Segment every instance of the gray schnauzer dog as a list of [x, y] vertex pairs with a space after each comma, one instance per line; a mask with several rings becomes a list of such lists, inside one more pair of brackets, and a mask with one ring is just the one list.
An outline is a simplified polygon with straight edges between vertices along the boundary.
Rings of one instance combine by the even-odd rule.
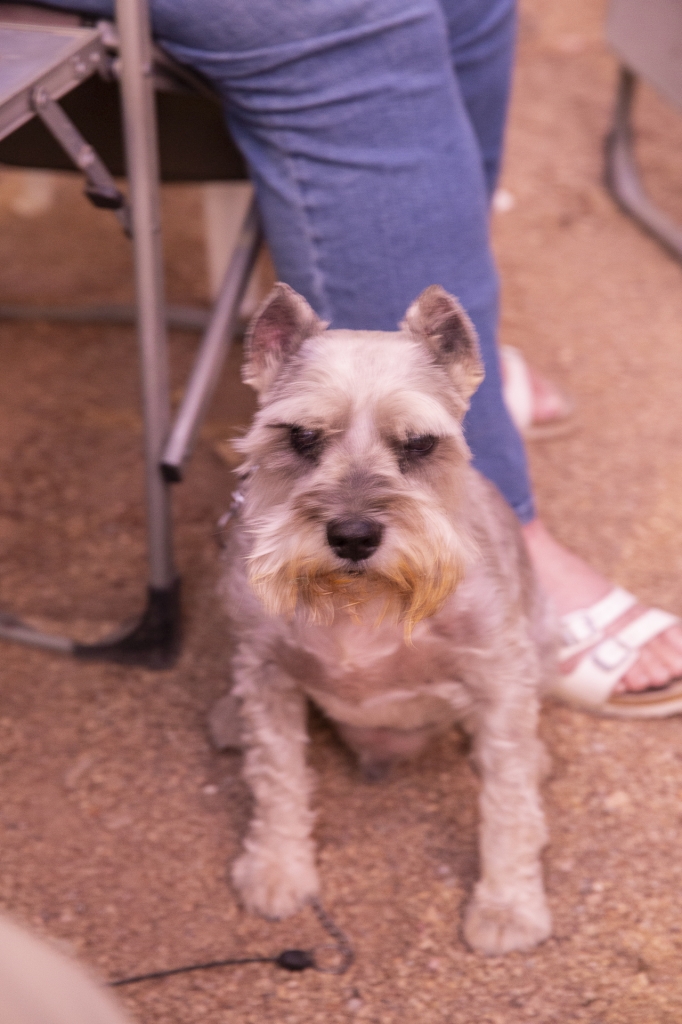
[[238, 641], [233, 670], [245, 751], [244, 775], [256, 803], [243, 850], [231, 876], [246, 907], [274, 919], [292, 914], [318, 893], [310, 802], [312, 782], [305, 755], [307, 698], [321, 709], [356, 755], [367, 777], [377, 776], [393, 761], [416, 755], [432, 737], [459, 722], [472, 738], [473, 761], [480, 775], [480, 877], [465, 915], [464, 936], [472, 947], [489, 955], [530, 948], [550, 935], [551, 923], [543, 888], [540, 854], [547, 839], [538, 789], [545, 754], [536, 734], [540, 685], [552, 670], [553, 638], [513, 514], [493, 487], [472, 468], [461, 425], [470, 397], [484, 376], [475, 331], [456, 299], [432, 285], [412, 304], [398, 333], [327, 329], [300, 295], [279, 283], [258, 312], [249, 330], [245, 379], [258, 392], [260, 407], [240, 449], [245, 457], [241, 505], [230, 536], [224, 591]]

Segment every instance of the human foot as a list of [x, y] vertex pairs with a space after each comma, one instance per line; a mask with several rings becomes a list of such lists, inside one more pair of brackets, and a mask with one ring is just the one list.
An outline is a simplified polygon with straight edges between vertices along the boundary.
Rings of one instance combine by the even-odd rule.
[[[538, 519], [522, 528], [529, 553], [541, 585], [552, 601], [559, 616], [590, 607], [603, 598], [612, 590], [612, 584], [553, 538]], [[613, 687], [612, 694], [620, 694], [662, 687], [682, 676], [682, 625], [678, 622], [646, 643], [636, 659]], [[645, 610], [640, 604], [636, 603], [603, 630], [606, 635], [612, 635], [641, 616]], [[584, 650], [572, 657], [561, 661], [560, 671], [565, 674], [571, 673], [585, 655]]]
[[504, 401], [516, 426], [527, 438], [549, 437], [565, 431], [570, 425], [567, 421], [573, 410], [573, 404], [553, 383], [528, 363], [518, 349], [505, 345], [500, 348]]

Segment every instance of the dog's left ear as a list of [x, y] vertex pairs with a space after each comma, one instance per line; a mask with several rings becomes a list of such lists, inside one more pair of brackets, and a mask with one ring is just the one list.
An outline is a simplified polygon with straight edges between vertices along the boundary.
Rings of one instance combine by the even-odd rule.
[[426, 344], [436, 362], [445, 368], [464, 399], [468, 400], [483, 380], [484, 372], [476, 331], [471, 321], [457, 300], [439, 285], [432, 285], [423, 291], [409, 308], [401, 327], [414, 338]]
[[252, 319], [245, 337], [246, 359], [242, 378], [260, 394], [264, 393], [273, 382], [282, 364], [296, 353], [303, 341], [325, 330], [327, 324], [319, 319], [305, 299], [286, 284], [277, 282]]

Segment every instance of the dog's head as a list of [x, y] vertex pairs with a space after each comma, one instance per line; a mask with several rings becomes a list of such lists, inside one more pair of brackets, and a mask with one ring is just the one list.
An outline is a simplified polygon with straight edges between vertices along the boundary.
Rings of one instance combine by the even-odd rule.
[[404, 621], [408, 634], [414, 623], [436, 611], [461, 580], [471, 543], [458, 524], [462, 471], [470, 457], [460, 426], [471, 396], [484, 375], [474, 328], [457, 301], [437, 285], [429, 288], [411, 305], [398, 333], [328, 330], [301, 296], [279, 283], [256, 315], [248, 332], [245, 380], [257, 390], [261, 407], [248, 434], [240, 443], [246, 473], [244, 519], [252, 541], [249, 559], [250, 583], [270, 612], [288, 614], [301, 607], [328, 621], [339, 607], [352, 609], [379, 598]]

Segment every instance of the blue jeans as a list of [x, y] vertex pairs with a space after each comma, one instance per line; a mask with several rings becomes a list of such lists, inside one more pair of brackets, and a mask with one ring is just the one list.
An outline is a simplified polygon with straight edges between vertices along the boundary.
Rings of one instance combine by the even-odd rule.
[[[278, 0], [150, 0], [154, 34], [171, 54], [209, 78], [222, 98], [229, 129], [247, 159], [278, 275], [306, 297], [318, 314], [336, 327], [393, 330], [418, 292], [436, 282], [460, 298], [478, 330], [487, 378], [475, 395], [464, 425], [476, 467], [495, 483], [524, 523], [535, 516], [523, 445], [503, 403], [497, 350], [498, 282], [489, 244], [488, 203], [498, 172], [513, 53], [515, 21], [514, 0], [299, 0], [291, 5]], [[54, 6], [111, 17], [112, 0], [53, 0]]]

